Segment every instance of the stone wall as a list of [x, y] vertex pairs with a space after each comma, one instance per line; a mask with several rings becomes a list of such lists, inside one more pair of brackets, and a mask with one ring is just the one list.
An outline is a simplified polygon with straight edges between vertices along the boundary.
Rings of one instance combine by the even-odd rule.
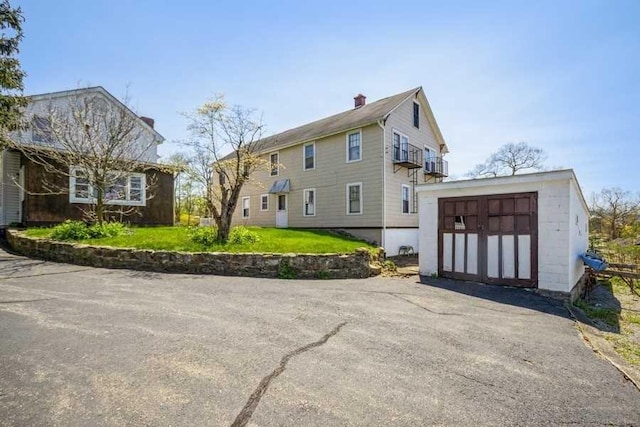
[[105, 268], [121, 268], [159, 272], [207, 274], [250, 277], [316, 279], [365, 278], [379, 273], [380, 269], [370, 265], [379, 259], [364, 248], [349, 254], [294, 254], [224, 253], [203, 252], [195, 253], [147, 250], [105, 247], [63, 242], [27, 237], [21, 232], [8, 229], [6, 235], [9, 246], [15, 251], [26, 256], [58, 262]]

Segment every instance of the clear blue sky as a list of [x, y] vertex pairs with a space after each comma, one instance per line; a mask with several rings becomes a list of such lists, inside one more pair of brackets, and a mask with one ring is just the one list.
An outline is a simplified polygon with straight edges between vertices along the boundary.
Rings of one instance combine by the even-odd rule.
[[453, 1], [319, 1], [263, 1], [55, 0], [13, 0], [25, 11], [25, 36], [20, 57], [27, 76], [25, 93], [32, 94], [74, 88], [80, 85], [101, 85], [118, 97], [123, 94], [128, 83], [138, 112], [156, 119], [156, 129], [168, 139], [159, 151], [163, 157], [178, 149], [171, 141], [186, 137], [185, 121], [178, 113], [195, 108], [215, 93], [224, 93], [229, 102], [260, 109], [271, 134], [351, 108], [354, 95], [361, 91], [372, 101], [419, 85], [423, 85], [450, 151], [450, 174], [461, 176], [505, 142], [523, 141], [548, 151], [550, 166], [574, 167], [586, 195], [605, 186], [618, 186], [637, 192], [640, 188], [640, 1]]

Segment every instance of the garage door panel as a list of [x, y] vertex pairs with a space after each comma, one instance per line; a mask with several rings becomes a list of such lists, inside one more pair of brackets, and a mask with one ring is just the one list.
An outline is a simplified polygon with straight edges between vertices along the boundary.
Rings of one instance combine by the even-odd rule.
[[457, 233], [455, 236], [454, 266], [454, 271], [460, 273], [465, 273], [465, 263], [466, 247], [465, 249], [466, 234], [461, 233]]
[[514, 213], [514, 206], [515, 204], [513, 199], [503, 199], [502, 201], [501, 199], [502, 207], [501, 213], [504, 215], [510, 215]]
[[500, 219], [500, 231], [504, 233], [510, 233], [514, 231], [514, 218], [511, 214], [506, 216], [501, 216]]
[[487, 274], [488, 278], [500, 278], [499, 267], [499, 235], [487, 236]]
[[516, 278], [515, 271], [516, 263], [515, 254], [515, 250], [514, 235], [503, 235], [502, 238], [501, 256], [502, 262], [502, 278], [508, 279], [512, 279]]
[[467, 269], [466, 273], [474, 275], [478, 275], [478, 234], [474, 233], [468, 233], [467, 236]]
[[443, 269], [445, 272], [449, 272], [453, 271], [453, 234], [449, 233], [445, 233], [443, 236], [442, 255]]
[[518, 279], [531, 279], [531, 235], [518, 235]]

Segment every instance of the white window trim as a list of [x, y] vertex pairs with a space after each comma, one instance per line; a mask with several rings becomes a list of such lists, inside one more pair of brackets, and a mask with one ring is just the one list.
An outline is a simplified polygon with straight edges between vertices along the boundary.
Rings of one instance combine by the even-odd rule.
[[[241, 204], [241, 215], [243, 219], [249, 219], [250, 217], [250, 196], [244, 196], [246, 197], [242, 197]], [[245, 207], [244, 206], [244, 201], [246, 200], [248, 201], [247, 205], [247, 209], [248, 213], [245, 217], [244, 212]]]
[[[277, 151], [269, 153], [269, 170], [270, 176], [279, 176], [280, 162], [279, 151]], [[277, 155], [276, 171], [276, 175], [272, 174], [271, 167], [272, 167], [271, 160], [271, 156], [275, 154], [276, 155]]]
[[[363, 215], [363, 187], [362, 182], [359, 182], [355, 183], [350, 183], [346, 184], [346, 214], [349, 215]], [[359, 194], [360, 192], [360, 204], [359, 208], [360, 212], [351, 213], [349, 210], [350, 206], [350, 202], [349, 197], [350, 188], [354, 186], [358, 186], [360, 189]]]
[[[410, 139], [408, 135], [394, 128], [392, 128], [391, 149], [392, 147], [392, 158], [395, 154], [395, 143], [394, 134], [397, 134], [400, 138], [400, 145], [399, 149], [401, 150], [402, 145], [402, 137], [406, 138], [407, 144], [411, 144]], [[400, 150], [399, 156], [400, 154], [400, 159], [402, 156], [401, 152]]]
[[[410, 215], [411, 213], [411, 199], [412, 201], [411, 192], [411, 188], [409, 185], [403, 184], [401, 186], [401, 211], [402, 215]], [[404, 212], [404, 202], [404, 198], [403, 200], [404, 194], [404, 188], [408, 188], [408, 212]]]
[[[303, 163], [303, 171], [315, 170], [316, 168], [317, 157], [316, 152], [316, 146], [315, 142], [313, 142], [309, 143], [303, 144], [303, 153], [302, 157]], [[315, 165], [311, 168], [306, 168], [306, 153], [305, 151], [307, 146], [313, 146], [313, 165]]]
[[[357, 162], [362, 160], [363, 156], [363, 144], [362, 131], [360, 128], [359, 130], [351, 131], [346, 133], [346, 163], [352, 163]], [[359, 153], [360, 155], [358, 159], [352, 160], [349, 159], [349, 136], [355, 134], [357, 134], [356, 133], [360, 135], [359, 142], [360, 140], [360, 148]]]
[[[261, 194], [260, 197], [260, 211], [265, 212], [265, 211], [269, 211], [270, 206], [270, 199], [269, 194]], [[263, 200], [266, 196], [267, 204], [267, 205], [266, 209], [263, 209]]]
[[[126, 194], [127, 200], [105, 200], [104, 203], [108, 205], [135, 206], [146, 206], [146, 175], [143, 173], [126, 173], [119, 171], [114, 171], [114, 173], [121, 174], [127, 178]], [[88, 186], [88, 191], [89, 197], [85, 198], [80, 198], [75, 196], [76, 178], [76, 173], [84, 169], [75, 166], [70, 168], [69, 185], [69, 203], [91, 204], [95, 204], [96, 200], [93, 196], [93, 188], [90, 183]], [[141, 180], [141, 200], [137, 201], [129, 200], [130, 194], [130, 177], [139, 177]]]
[[[306, 217], [314, 217], [316, 216], [317, 208], [317, 195], [316, 188], [309, 188], [303, 190], [303, 207], [302, 205], [303, 212], [303, 216]], [[307, 214], [306, 211], [306, 203], [307, 195], [309, 191], [313, 191], [314, 196], [314, 200], [313, 204], [314, 206], [314, 213], [312, 214]]]

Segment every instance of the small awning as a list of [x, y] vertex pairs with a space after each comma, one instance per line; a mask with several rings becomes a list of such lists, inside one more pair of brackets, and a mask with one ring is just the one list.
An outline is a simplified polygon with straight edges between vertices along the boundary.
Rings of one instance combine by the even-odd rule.
[[274, 182], [270, 188], [268, 193], [286, 193], [290, 192], [290, 181], [289, 179], [285, 179], [283, 180], [279, 180]]

